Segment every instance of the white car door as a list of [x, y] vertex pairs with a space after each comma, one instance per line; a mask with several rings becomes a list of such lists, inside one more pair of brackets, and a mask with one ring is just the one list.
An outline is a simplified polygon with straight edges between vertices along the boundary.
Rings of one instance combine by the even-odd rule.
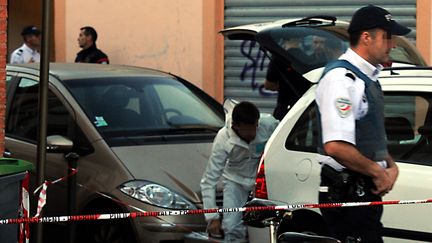
[[[312, 123], [315, 116], [314, 97], [314, 92], [315, 88], [311, 88], [296, 104], [285, 117], [281, 122], [280, 130], [275, 131], [276, 136], [269, 141], [268, 149], [265, 153], [264, 159], [268, 194], [270, 199], [290, 203], [316, 203], [318, 200], [318, 194], [320, 166], [317, 161], [316, 143], [317, 139], [316, 134], [313, 133], [315, 124]], [[317, 192], [315, 193], [304, 193], [306, 192]]]

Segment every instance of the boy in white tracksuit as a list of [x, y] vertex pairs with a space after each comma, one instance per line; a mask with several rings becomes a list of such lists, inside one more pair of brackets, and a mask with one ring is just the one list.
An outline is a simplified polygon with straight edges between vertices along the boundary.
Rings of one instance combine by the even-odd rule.
[[[218, 133], [213, 143], [213, 149], [205, 172], [201, 181], [201, 190], [204, 204], [204, 208], [217, 208], [215, 199], [216, 189], [216, 185], [222, 175], [224, 189], [223, 192], [223, 208], [230, 208], [241, 207], [246, 203], [249, 193], [253, 188], [260, 156], [268, 139], [278, 124], [278, 121], [270, 115], [261, 117], [256, 106], [249, 102], [241, 102], [235, 106], [232, 115], [232, 122], [231, 126], [223, 127]], [[224, 242], [247, 242], [246, 228], [241, 219], [241, 213], [224, 213], [222, 225], [218, 213], [206, 214], [205, 217], [209, 224], [207, 228], [210, 236], [220, 235], [222, 228], [224, 235]]]

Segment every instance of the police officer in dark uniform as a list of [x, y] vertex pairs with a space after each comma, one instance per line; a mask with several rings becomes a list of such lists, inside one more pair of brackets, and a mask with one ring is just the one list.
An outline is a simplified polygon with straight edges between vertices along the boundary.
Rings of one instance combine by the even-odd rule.
[[[320, 155], [318, 161], [322, 164], [321, 183], [319, 190], [319, 203], [356, 202], [380, 201], [385, 194], [391, 191], [399, 173], [397, 165], [387, 150], [387, 144], [384, 123], [384, 111], [383, 94], [378, 79], [379, 73], [383, 68], [382, 63], [388, 62], [391, 49], [395, 47], [396, 43], [395, 35], [407, 35], [411, 30], [394, 21], [390, 13], [384, 9], [371, 4], [356, 11], [352, 18], [348, 31], [350, 35], [350, 47], [338, 60], [327, 65], [316, 91], [316, 100], [319, 111], [321, 145], [319, 149]], [[383, 227], [381, 220], [383, 205], [335, 208], [322, 208], [321, 212], [333, 236], [346, 243], [357, 242], [382, 242]]]
[[77, 56], [75, 60], [76, 63], [90, 63], [109, 64], [109, 60], [106, 54], [97, 48], [96, 43], [97, 37], [97, 33], [93, 27], [87, 26], [81, 28], [78, 40], [79, 46], [83, 49], [77, 53]]

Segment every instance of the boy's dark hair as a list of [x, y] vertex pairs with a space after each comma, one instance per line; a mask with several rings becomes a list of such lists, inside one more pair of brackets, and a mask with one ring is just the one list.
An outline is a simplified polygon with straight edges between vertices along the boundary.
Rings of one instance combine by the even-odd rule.
[[260, 114], [258, 109], [253, 103], [245, 101], [243, 101], [236, 105], [233, 110], [232, 115], [232, 122], [236, 124], [242, 124], [240, 123], [247, 124], [254, 124], [259, 120]]
[[93, 27], [89, 26], [84, 26], [86, 27], [83, 27], [79, 30], [84, 30], [84, 34], [87, 36], [89, 36], [89, 34], [92, 38], [93, 42], [96, 42], [97, 38], [97, 33], [95, 29]]

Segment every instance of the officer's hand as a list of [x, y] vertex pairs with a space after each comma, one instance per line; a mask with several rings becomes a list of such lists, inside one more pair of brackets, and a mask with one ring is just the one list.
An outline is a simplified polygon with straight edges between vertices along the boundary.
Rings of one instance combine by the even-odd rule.
[[394, 182], [390, 177], [388, 173], [383, 169], [382, 172], [377, 177], [373, 178], [373, 181], [375, 185], [376, 189], [372, 189], [372, 193], [376, 194], [377, 195], [383, 196], [390, 191], [392, 187]]
[[207, 231], [209, 235], [210, 236], [218, 238], [222, 238], [221, 221], [220, 219], [215, 219], [210, 221], [207, 226]]
[[386, 171], [392, 182], [392, 184], [390, 189], [391, 191], [395, 183], [399, 173], [398, 167], [396, 166], [388, 168], [387, 167]]

